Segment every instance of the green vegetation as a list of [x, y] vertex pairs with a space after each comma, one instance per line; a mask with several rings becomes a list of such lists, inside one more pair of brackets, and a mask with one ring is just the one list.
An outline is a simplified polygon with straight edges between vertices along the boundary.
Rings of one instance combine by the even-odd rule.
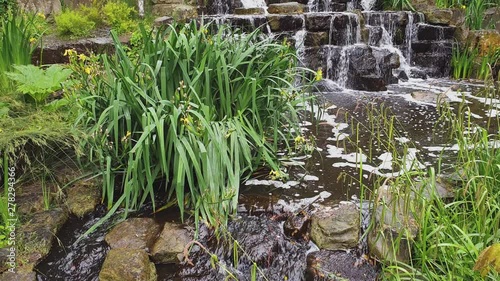
[[481, 54], [478, 48], [474, 48], [468, 45], [462, 47], [455, 43], [452, 53], [452, 77], [455, 79], [462, 79], [475, 78], [483, 80], [487, 80], [493, 77], [497, 77], [499, 73], [494, 73], [500, 62], [500, 48], [490, 48], [488, 52], [484, 54]]
[[74, 10], [66, 9], [62, 13], [55, 16], [55, 20], [58, 31], [60, 35], [75, 38], [87, 36], [96, 28], [106, 25], [114, 29], [119, 34], [132, 31], [138, 26], [135, 19], [135, 9], [122, 1], [111, 1], [99, 2], [100, 3], [95, 2], [90, 6], [80, 6], [79, 8]]
[[415, 10], [411, 3], [411, 0], [384, 0], [383, 2], [383, 6], [385, 10], [409, 10], [413, 11]]
[[[189, 25], [174, 25], [148, 34], [143, 28], [144, 46], [137, 59], [131, 60], [115, 35], [116, 57], [102, 56], [103, 67], [89, 74], [81, 73], [82, 88], [80, 101], [82, 108], [78, 123], [88, 129], [84, 145], [91, 153], [90, 158], [105, 175], [103, 191], [110, 209], [115, 201], [124, 203], [127, 210], [135, 209], [148, 199], [154, 199], [156, 179], [165, 178], [164, 190], [171, 196], [175, 196], [183, 218], [185, 205], [192, 208], [196, 220], [202, 219], [208, 224], [216, 226], [227, 221], [227, 217], [235, 211], [240, 182], [259, 166], [265, 164], [279, 171], [275, 156], [278, 146], [288, 145], [290, 125], [298, 124], [297, 105], [303, 101], [301, 91], [293, 86], [300, 71], [295, 67], [295, 52], [286, 45], [275, 44], [270, 38], [261, 37], [258, 31], [242, 35], [225, 26], [219, 26], [214, 34], [209, 24], [198, 27], [194, 22]], [[123, 185], [119, 193], [115, 195], [115, 178], [118, 174]]]
[[9, 78], [17, 82], [17, 91], [21, 93], [27, 94], [34, 100], [36, 104], [41, 104], [45, 102], [49, 95], [62, 89], [63, 85], [72, 73], [71, 70], [59, 65], [52, 65], [46, 69], [42, 69], [39, 67], [32, 65], [14, 65], [13, 67], [18, 72], [11, 72], [5, 73]]
[[498, 7], [499, 3], [497, 0], [436, 0], [436, 7], [441, 8], [459, 8], [465, 10], [465, 18], [467, 27], [474, 30], [478, 30], [484, 28], [484, 14], [487, 9], [493, 7]]
[[32, 26], [35, 16], [28, 18], [24, 16], [19, 16], [10, 15], [6, 19], [2, 20], [0, 30], [0, 94], [12, 90], [12, 85], [6, 75], [6, 73], [14, 70], [12, 65], [26, 65], [31, 63], [31, 56], [36, 44], [37, 39]]
[[[407, 220], [402, 222], [399, 236], [394, 238], [392, 251], [396, 253], [405, 248], [408, 241], [406, 236], [412, 225], [410, 217], [414, 218], [418, 231], [415, 239], [408, 238], [412, 247], [410, 263], [406, 264], [399, 262], [383, 262], [383, 280], [498, 280], [500, 274], [494, 270], [486, 269], [475, 265], [479, 258], [481, 251], [500, 241], [500, 150], [498, 134], [490, 134], [487, 130], [476, 125], [471, 119], [465, 98], [457, 110], [452, 110], [446, 103], [438, 107], [441, 117], [440, 122], [447, 124], [446, 131], [450, 133], [450, 140], [456, 140], [459, 149], [452, 165], [444, 165], [441, 158], [436, 168], [431, 168], [427, 172], [414, 165], [410, 168], [404, 169], [404, 174], [393, 178], [381, 179], [371, 191], [364, 185], [365, 196], [376, 201], [380, 186], [389, 185], [397, 199]], [[383, 134], [382, 141], [384, 148], [394, 153], [398, 150], [387, 137], [398, 133], [394, 125], [393, 118], [382, 111], [374, 112], [376, 123], [369, 122], [372, 134]], [[443, 178], [436, 176], [443, 173], [451, 175], [447, 181], [453, 182], [454, 192], [454, 200], [442, 198], [435, 192], [438, 182], [443, 182]], [[494, 87], [490, 75], [483, 94], [486, 99], [498, 98], [500, 92], [498, 85]], [[500, 123], [497, 116], [486, 123], [486, 127], [496, 131]], [[371, 228], [375, 227], [375, 221], [371, 221]], [[404, 153], [397, 158], [404, 159]]]

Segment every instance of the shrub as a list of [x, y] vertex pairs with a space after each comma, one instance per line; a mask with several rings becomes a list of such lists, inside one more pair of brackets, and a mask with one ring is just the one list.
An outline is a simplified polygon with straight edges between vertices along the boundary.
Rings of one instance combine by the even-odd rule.
[[[293, 86], [299, 73], [295, 66], [296, 58], [293, 50], [286, 45], [276, 44], [268, 38], [260, 38], [258, 30], [248, 34], [236, 34], [226, 26], [219, 26], [219, 31], [210, 35], [209, 25], [198, 26], [194, 23], [184, 26], [170, 26], [155, 32], [148, 33], [143, 29], [144, 46], [137, 60], [131, 60], [113, 31], [116, 48], [116, 58], [103, 57], [104, 71], [90, 79], [82, 77], [83, 84], [81, 103], [83, 107], [79, 119], [86, 126], [89, 137], [82, 142], [85, 148], [92, 152], [91, 156], [105, 173], [103, 193], [108, 199], [108, 208], [118, 198], [117, 204], [124, 203], [127, 210], [136, 208], [149, 198], [153, 201], [155, 191], [153, 184], [158, 177], [166, 180], [164, 187], [170, 196], [174, 194], [183, 218], [185, 205], [193, 208], [196, 221], [202, 219], [215, 226], [225, 222], [236, 209], [240, 182], [249, 175], [258, 165], [266, 164], [279, 171], [278, 165], [274, 156], [279, 144], [288, 144], [290, 130], [298, 125], [297, 104], [304, 101], [299, 90]], [[115, 196], [114, 181], [116, 175], [122, 175], [122, 194]]]
[[72, 37], [80, 37], [89, 35], [94, 28], [96, 24], [88, 18], [85, 14], [78, 10], [66, 10], [60, 14], [55, 16], [55, 20], [58, 31], [60, 35]]
[[135, 15], [135, 9], [122, 2], [111, 1], [105, 4], [102, 11], [104, 15], [104, 21], [110, 26], [117, 31], [118, 35], [119, 34], [133, 30], [136, 26], [136, 24], [132, 17]]

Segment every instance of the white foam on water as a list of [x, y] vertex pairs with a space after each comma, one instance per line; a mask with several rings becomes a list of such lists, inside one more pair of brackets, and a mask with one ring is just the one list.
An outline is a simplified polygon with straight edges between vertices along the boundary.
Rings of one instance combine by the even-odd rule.
[[284, 183], [280, 181], [274, 180], [262, 180], [254, 179], [250, 179], [245, 182], [246, 187], [247, 186], [253, 185], [268, 186], [273, 186], [277, 188], [289, 189], [300, 184], [300, 182], [296, 181], [289, 181]]
[[394, 139], [400, 143], [404, 144], [410, 142], [410, 139], [405, 137], [398, 137], [400, 138], [396, 138]]
[[287, 212], [294, 213], [304, 208], [305, 207], [314, 203], [318, 203], [324, 201], [324, 199], [331, 197], [331, 193], [326, 191], [322, 191], [317, 195], [313, 197], [300, 199], [294, 199], [294, 201], [290, 202], [288, 202], [282, 199], [279, 199], [276, 204], [277, 206], [281, 206], [282, 207], [284, 212]]

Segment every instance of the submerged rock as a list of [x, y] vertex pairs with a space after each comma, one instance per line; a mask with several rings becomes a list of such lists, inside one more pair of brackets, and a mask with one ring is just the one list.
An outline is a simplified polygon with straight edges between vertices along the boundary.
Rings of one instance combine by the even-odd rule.
[[[267, 218], [263, 216], [259, 217], [245, 216], [228, 223], [227, 230], [223, 230], [219, 241], [207, 234], [199, 239], [206, 249], [195, 246], [191, 252], [190, 257], [194, 266], [184, 266], [180, 273], [181, 280], [224, 280], [230, 273], [240, 280], [247, 280], [251, 275], [252, 266], [254, 262], [260, 268], [257, 272], [256, 280], [294, 280], [299, 281], [304, 280], [304, 274], [306, 267], [306, 255], [307, 247], [303, 244], [291, 240], [284, 235], [282, 223]], [[217, 261], [214, 269], [211, 264], [211, 256], [206, 250], [216, 255]], [[234, 252], [238, 253], [238, 264], [234, 264]], [[237, 249], [234, 249], [235, 244], [237, 240]]]
[[164, 227], [159, 237], [156, 241], [152, 247], [151, 251], [152, 259], [157, 263], [179, 263], [184, 258], [183, 254], [185, 246], [192, 240], [192, 236], [189, 230], [188, 230], [179, 224], [167, 222]]
[[436, 93], [429, 91], [416, 91], [411, 94], [412, 98], [418, 101], [427, 103], [440, 104], [449, 101], [449, 98], [443, 93]]
[[0, 281], [33, 281], [37, 280], [35, 271], [17, 271], [16, 273], [8, 272], [4, 272], [4, 273], [0, 275]]
[[377, 280], [377, 270], [375, 266], [369, 263], [365, 256], [358, 257], [353, 251], [349, 252], [341, 251], [326, 251], [322, 250], [322, 251], [312, 253], [307, 256], [307, 265], [306, 280], [311, 281], [328, 281], [345, 280], [368, 281], [372, 281]]
[[311, 219], [311, 230], [310, 235], [312, 239], [320, 249], [333, 250], [346, 250], [357, 246], [359, 240], [360, 228], [360, 212], [354, 203], [349, 202], [334, 208], [326, 208], [315, 213]]
[[105, 239], [112, 249], [118, 248], [135, 249], [141, 249], [149, 252], [155, 241], [157, 239], [161, 229], [159, 224], [152, 218], [131, 218], [117, 225], [106, 235]]
[[108, 253], [99, 274], [99, 281], [150, 281], [157, 280], [155, 265], [149, 261], [149, 256], [143, 250], [131, 249], [111, 249]]

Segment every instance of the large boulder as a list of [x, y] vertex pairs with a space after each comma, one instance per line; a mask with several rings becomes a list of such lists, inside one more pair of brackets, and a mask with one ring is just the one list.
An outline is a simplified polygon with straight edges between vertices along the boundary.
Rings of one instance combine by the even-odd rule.
[[117, 225], [106, 235], [105, 239], [112, 249], [118, 248], [137, 249], [141, 249], [149, 252], [158, 236], [161, 229], [160, 225], [152, 218], [130, 218]]
[[[198, 14], [197, 8], [195, 6], [182, 4], [183, 3], [166, 3], [160, 2], [154, 5], [152, 12], [154, 16], [167, 16], [171, 17], [175, 20], [181, 22], [185, 22], [197, 18]], [[166, 0], [169, 2], [174, 2], [178, 0]]]
[[17, 0], [18, 2], [19, 7], [24, 10], [36, 13], [41, 13], [45, 15], [45, 16], [57, 14], [61, 12], [62, 10], [61, 1], [59, 0]]
[[321, 250], [321, 251], [310, 253], [307, 257], [307, 263], [306, 280], [329, 281], [345, 280], [368, 281], [372, 281], [377, 280], [377, 270], [376, 266], [369, 263], [364, 256], [358, 257], [354, 251], [329, 251]]
[[152, 281], [157, 280], [155, 265], [149, 260], [149, 256], [143, 250], [133, 249], [111, 249], [108, 253], [99, 274], [99, 281]]
[[345, 203], [333, 208], [326, 208], [319, 211], [314, 214], [311, 219], [311, 226], [310, 237], [320, 249], [333, 250], [346, 250], [357, 246], [360, 232], [360, 213], [356, 205], [350, 202]]
[[303, 25], [303, 21], [302, 17], [293, 15], [274, 15], [272, 14], [267, 16], [267, 20], [268, 20], [271, 31], [275, 32], [294, 31], [301, 29]]
[[409, 262], [411, 254], [411, 244], [418, 232], [418, 226], [410, 207], [414, 194], [401, 195], [400, 187], [383, 185], [378, 190], [377, 198], [374, 203], [374, 208], [375, 226], [369, 233], [368, 238], [368, 246], [371, 254], [382, 260], [387, 261]]
[[162, 231], [159, 237], [154, 244], [151, 251], [152, 259], [157, 263], [178, 263], [183, 260], [184, 256], [183, 254], [185, 246], [192, 240], [192, 235], [189, 230], [182, 225], [174, 223], [166, 222]]
[[19, 265], [29, 269], [33, 268], [37, 264], [49, 253], [58, 231], [67, 220], [69, 218], [66, 210], [60, 208], [56, 208], [51, 210], [41, 212], [34, 214], [25, 222], [19, 227], [18, 241], [15, 242], [19, 249], [23, 249], [18, 251], [18, 261], [23, 261], [17, 265]]

